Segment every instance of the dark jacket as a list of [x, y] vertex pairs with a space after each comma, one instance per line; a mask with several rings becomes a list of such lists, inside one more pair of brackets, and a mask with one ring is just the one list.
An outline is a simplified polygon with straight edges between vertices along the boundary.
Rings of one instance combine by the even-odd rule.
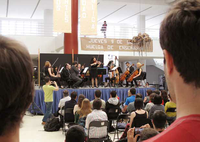
[[[65, 102], [65, 111], [67, 108], [71, 108], [74, 109], [74, 107], [77, 103], [76, 100], [72, 99], [69, 101]], [[65, 121], [68, 122], [73, 122], [74, 120], [74, 115], [72, 110], [72, 113], [65, 113]]]
[[70, 73], [71, 73], [71, 77], [72, 79], [76, 79], [78, 76], [79, 72], [77, 68], [73, 65], [71, 68]]
[[133, 73], [134, 71], [134, 67], [132, 66], [130, 66], [130, 73]]
[[65, 68], [64, 68], [61, 74], [62, 80], [68, 81], [70, 78], [71, 77], [70, 70], [69, 70]]
[[[108, 120], [109, 119], [117, 118], [119, 113], [120, 113], [120, 101], [116, 98], [110, 98], [106, 103], [106, 109], [105, 107], [106, 111], [106, 112], [108, 116]], [[118, 109], [118, 112], [114, 112], [110, 111], [112, 109]]]

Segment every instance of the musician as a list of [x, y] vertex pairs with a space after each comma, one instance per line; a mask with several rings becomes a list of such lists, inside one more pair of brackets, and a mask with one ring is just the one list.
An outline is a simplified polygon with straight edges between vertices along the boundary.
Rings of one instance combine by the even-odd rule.
[[59, 77], [53, 73], [52, 72], [52, 67], [50, 62], [48, 61], [46, 61], [45, 64], [44, 69], [45, 75], [46, 77], [50, 77], [51, 82], [52, 81], [56, 81], [59, 87], [61, 88], [60, 79], [60, 77]]
[[78, 64], [76, 61], [72, 63], [72, 66], [70, 71], [71, 75], [72, 82], [73, 80], [75, 82], [72, 87], [74, 88], [78, 88], [82, 82], [82, 79], [78, 77], [79, 73], [78, 69], [77, 68]]
[[81, 63], [80, 65], [79, 63], [77, 68], [79, 72], [78, 76], [81, 77], [81, 73], [80, 75], [82, 69], [81, 68]]
[[[134, 71], [134, 67], [132, 65], [131, 66], [129, 62], [126, 62], [126, 66], [127, 66], [126, 70], [127, 70], [130, 72], [129, 76], [126, 77], [126, 87], [130, 86], [129, 85], [128, 81], [127, 80]], [[132, 81], [131, 83], [131, 87], [134, 86]]]
[[115, 71], [112, 71], [112, 68], [115, 66], [113, 61], [112, 60], [110, 61], [109, 62], [107, 66], [108, 68], [108, 77], [105, 78], [105, 84], [104, 84], [106, 88], [108, 86], [108, 82], [106, 81], [112, 82], [112, 86], [114, 86], [114, 83], [116, 79], [116, 75]]
[[139, 61], [137, 64], [138, 75], [134, 77], [134, 79], [133, 80], [136, 86], [137, 87], [138, 87], [137, 80], [142, 80], [143, 79], [143, 75], [142, 68], [141, 69], [142, 65]]
[[71, 72], [70, 74], [71, 65], [67, 63], [66, 63], [63, 70], [62, 69], [62, 74], [61, 75], [63, 80], [67, 82], [68, 81], [71, 79]]
[[94, 81], [95, 79], [95, 84], [98, 89], [98, 82], [97, 78], [98, 76], [97, 67], [100, 67], [101, 63], [99, 60], [98, 62], [94, 56], [91, 60], [90, 65], [91, 66], [90, 75], [92, 82], [92, 88], [94, 88]]

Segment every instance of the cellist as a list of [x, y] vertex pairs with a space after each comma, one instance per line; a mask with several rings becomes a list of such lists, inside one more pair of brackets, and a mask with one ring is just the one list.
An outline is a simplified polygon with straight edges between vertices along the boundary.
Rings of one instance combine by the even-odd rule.
[[[126, 67], [127, 65], [126, 71], [127, 69], [130, 73], [131, 75], [134, 71], [134, 67], [132, 65], [131, 66], [129, 62], [126, 62]], [[129, 86], [129, 82], [127, 80], [129, 77], [128, 75], [126, 78], [126, 86], [127, 88]], [[131, 87], [133, 87], [134, 86], [132, 81], [131, 83]]]
[[144, 66], [139, 62], [137, 64], [138, 75], [137, 75], [133, 78], [134, 84], [135, 82], [135, 87], [138, 87], [137, 80], [142, 80], [143, 79], [142, 68], [140, 67]]

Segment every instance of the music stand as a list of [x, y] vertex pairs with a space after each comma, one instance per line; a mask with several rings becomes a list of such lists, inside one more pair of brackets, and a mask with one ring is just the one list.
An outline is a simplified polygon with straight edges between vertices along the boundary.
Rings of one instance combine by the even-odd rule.
[[[106, 69], [104, 68], [98, 68], [97, 71], [98, 75], [102, 75], [103, 78], [103, 75], [106, 75]], [[100, 78], [99, 81], [100, 82]], [[102, 84], [102, 81], [101, 82]], [[101, 83], [99, 83], [99, 84], [100, 84]]]

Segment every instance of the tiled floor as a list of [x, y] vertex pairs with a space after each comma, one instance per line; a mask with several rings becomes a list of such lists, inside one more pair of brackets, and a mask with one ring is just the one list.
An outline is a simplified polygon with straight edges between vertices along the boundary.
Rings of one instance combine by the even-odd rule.
[[[57, 132], [45, 132], [42, 125], [41, 124], [43, 116], [34, 116], [26, 115], [23, 120], [23, 122], [20, 129], [20, 142], [64, 142], [65, 136], [62, 132], [61, 130]], [[112, 139], [113, 139], [114, 134], [109, 134]]]

